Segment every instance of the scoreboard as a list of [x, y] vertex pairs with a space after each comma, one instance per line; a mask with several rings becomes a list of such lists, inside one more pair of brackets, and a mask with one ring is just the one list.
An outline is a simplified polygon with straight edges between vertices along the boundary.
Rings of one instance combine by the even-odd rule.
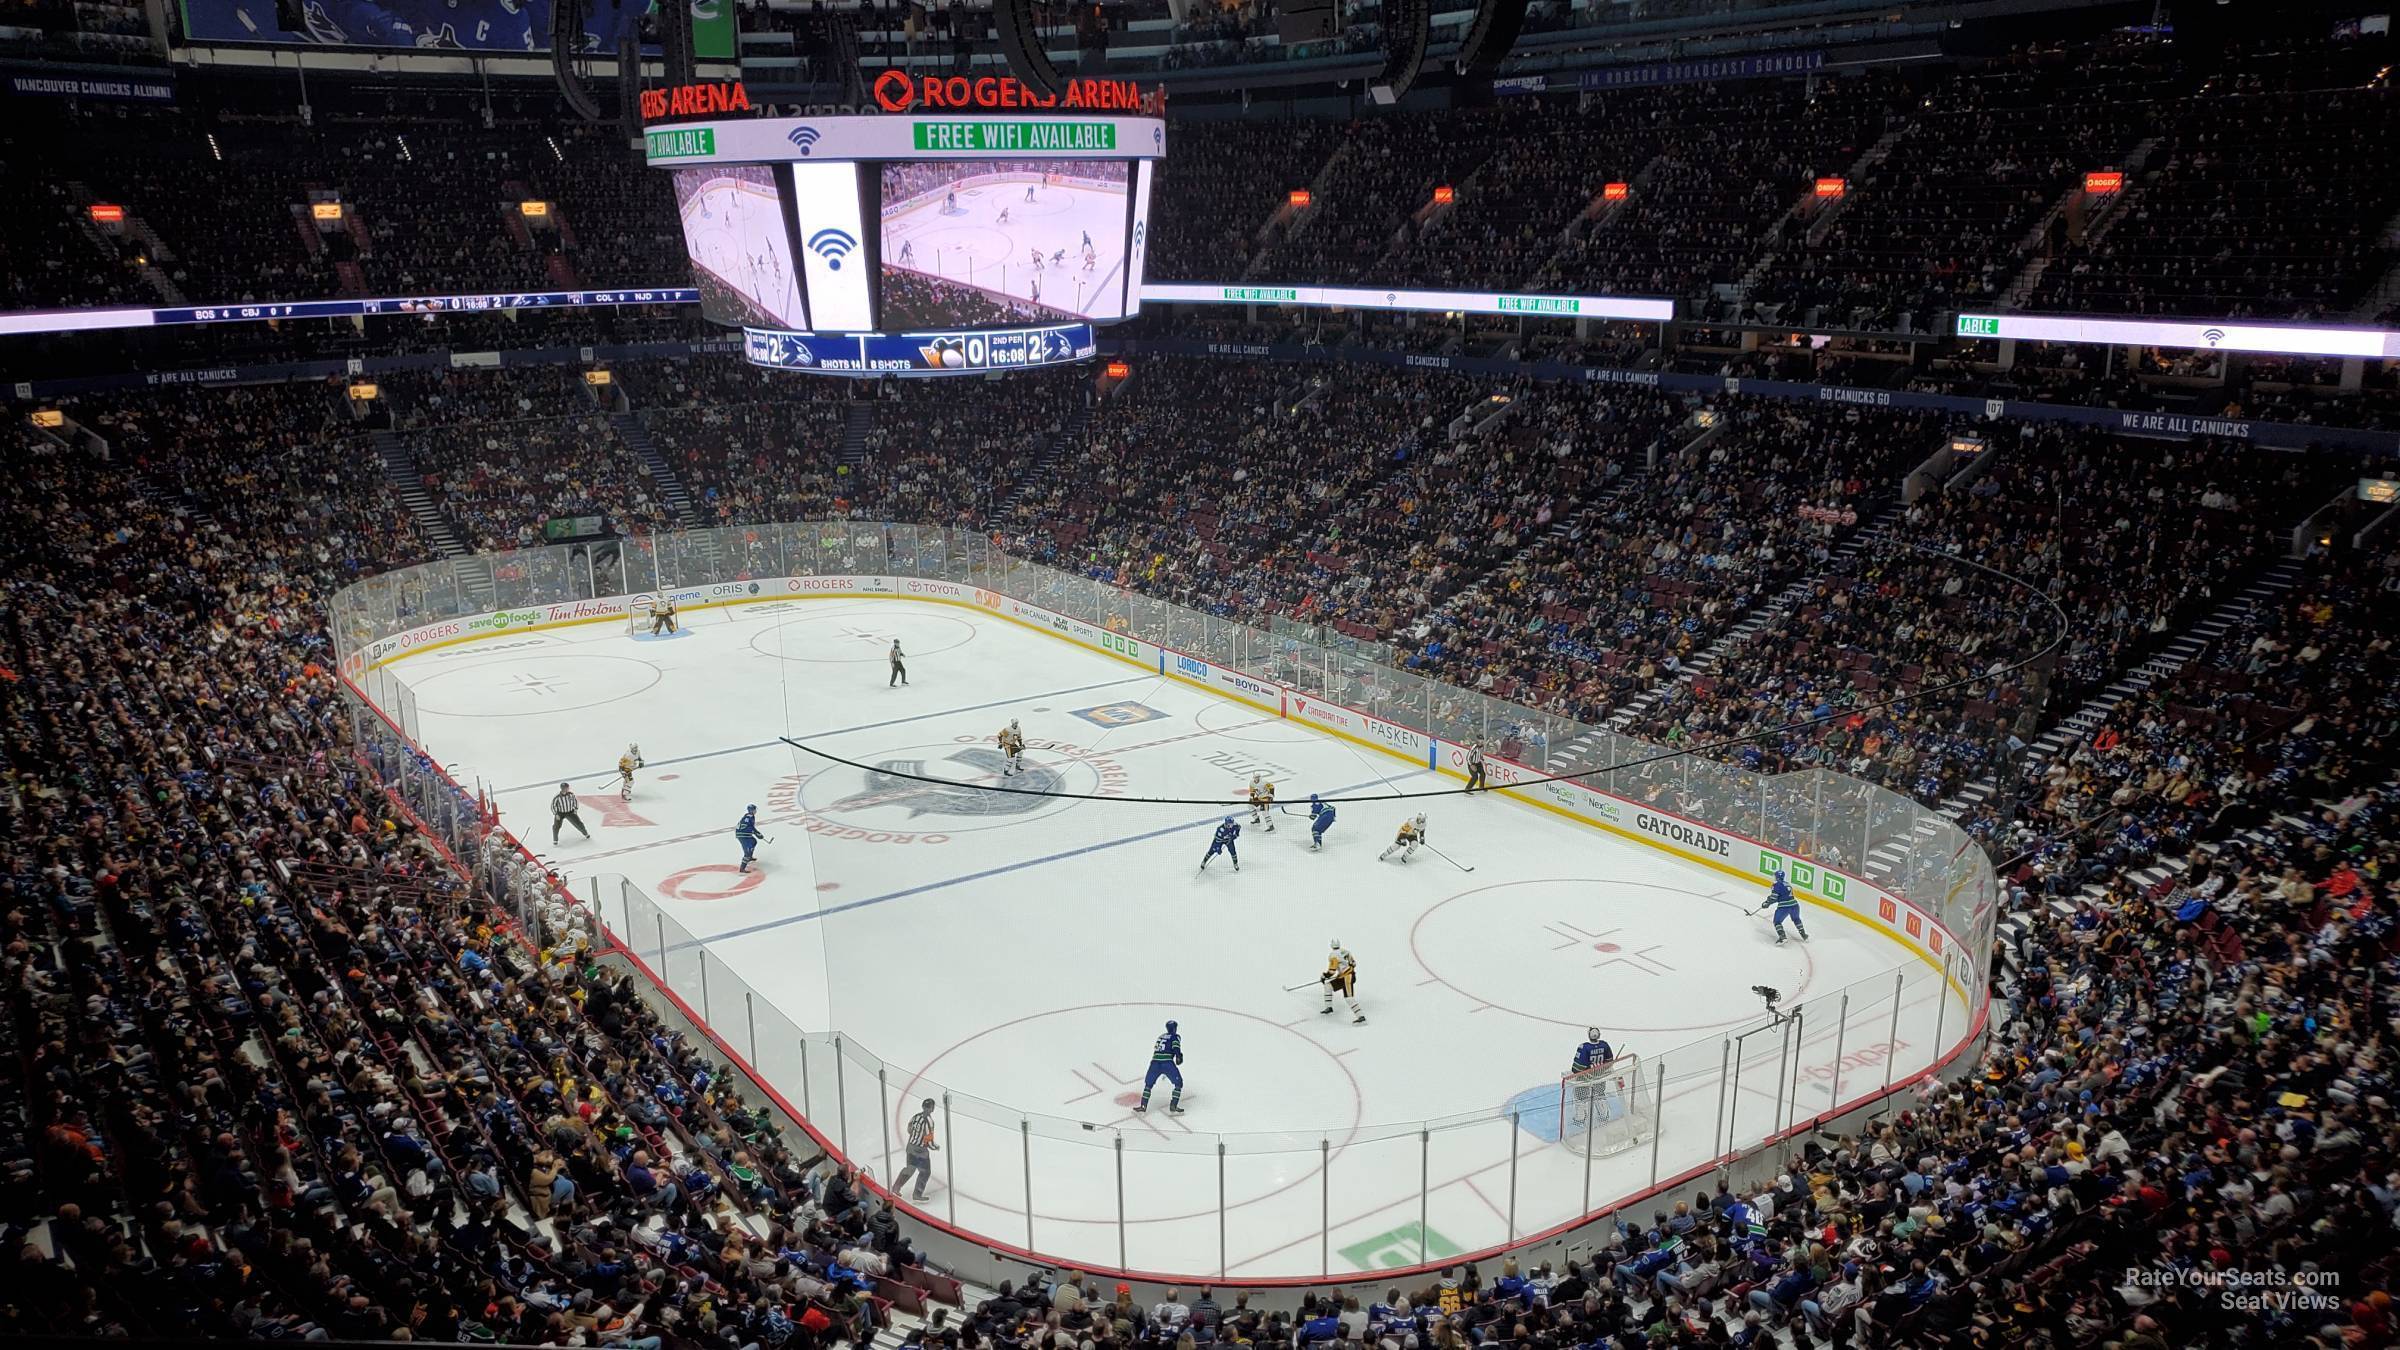
[[699, 120], [652, 127], [644, 137], [648, 163], [672, 177], [687, 252], [705, 316], [744, 331], [748, 359], [777, 368], [840, 375], [975, 374], [1091, 359], [1094, 328], [1126, 320], [1140, 311], [1155, 175], [1166, 148], [1163, 119], [1065, 110]]
[[970, 330], [908, 334], [819, 334], [745, 328], [744, 351], [751, 363], [774, 368], [847, 376], [981, 374], [1087, 361], [1096, 355], [1094, 329], [1088, 324], [1031, 328]]

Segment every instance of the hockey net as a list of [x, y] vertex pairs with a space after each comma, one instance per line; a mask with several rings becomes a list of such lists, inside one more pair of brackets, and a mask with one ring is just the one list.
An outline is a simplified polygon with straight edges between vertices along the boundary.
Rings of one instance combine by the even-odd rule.
[[[662, 597], [650, 594], [636, 594], [629, 599], [629, 635], [640, 637], [650, 634], [652, 623], [651, 609], [653, 604], [662, 602]], [[682, 621], [679, 614], [676, 621]]]
[[1644, 1091], [1638, 1055], [1620, 1054], [1605, 1064], [1562, 1075], [1560, 1090], [1560, 1142], [1577, 1155], [1602, 1156], [1619, 1152], [1651, 1139], [1656, 1129], [1656, 1103]]

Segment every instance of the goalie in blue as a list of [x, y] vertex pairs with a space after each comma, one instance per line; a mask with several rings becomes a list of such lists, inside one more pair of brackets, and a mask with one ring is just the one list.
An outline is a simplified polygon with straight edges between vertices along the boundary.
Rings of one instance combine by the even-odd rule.
[[1605, 1065], [1615, 1058], [1615, 1053], [1610, 1043], [1603, 1038], [1598, 1027], [1590, 1027], [1586, 1041], [1579, 1045], [1575, 1053], [1573, 1070], [1579, 1072]]
[[1222, 851], [1232, 860], [1234, 870], [1238, 873], [1240, 868], [1236, 843], [1242, 828], [1231, 815], [1225, 817], [1215, 831], [1210, 847], [1199, 868], [1204, 872], [1209, 863]]
[[1785, 923], [1790, 922], [1803, 942], [1809, 939], [1801, 918], [1801, 907], [1783, 872], [1779, 870], [1772, 873], [1773, 880], [1766, 900], [1760, 907], [1761, 912], [1770, 908], [1778, 945], [1786, 942]]
[[1170, 1114], [1181, 1114], [1180, 1100], [1184, 1085], [1179, 1066], [1183, 1058], [1177, 1023], [1170, 1020], [1165, 1023], [1164, 1033], [1157, 1038], [1145, 1078], [1141, 1099], [1134, 1109], [1138, 1112], [1146, 1112], [1155, 1085], [1162, 1077], [1171, 1084], [1171, 1093], [1167, 1109]]

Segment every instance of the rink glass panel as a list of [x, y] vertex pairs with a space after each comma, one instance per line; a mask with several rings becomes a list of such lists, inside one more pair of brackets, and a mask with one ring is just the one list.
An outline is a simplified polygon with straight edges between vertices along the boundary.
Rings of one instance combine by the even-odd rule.
[[[818, 521], [679, 532], [438, 562], [369, 578], [337, 593], [328, 606], [360, 753], [352, 769], [400, 796], [428, 833], [538, 941], [594, 923], [831, 1145], [884, 1185], [905, 1166], [905, 1122], [926, 1095], [940, 1108], [937, 1184], [921, 1213], [997, 1242], [1081, 1264], [1259, 1278], [1391, 1268], [1500, 1248], [1605, 1210], [1652, 1187], [1762, 1148], [1787, 1131], [1915, 1079], [1981, 1030], [2000, 887], [1988, 858], [1955, 823], [1906, 797], [1824, 769], [1763, 776], [1438, 682], [1390, 665], [1376, 645], [1292, 628], [1270, 632], [1007, 555], [976, 531], [858, 521]], [[826, 970], [825, 1026], [799, 1026], [624, 877], [583, 877], [564, 895], [417, 738], [413, 696], [389, 671], [352, 659], [378, 639], [453, 617], [634, 594], [813, 576], [888, 575], [951, 581], [997, 592], [1509, 759], [1543, 773], [1578, 772], [1592, 786], [1874, 881], [1937, 919], [1953, 936], [1938, 970], [1920, 961], [1785, 1008], [1777, 1025], [1642, 1051], [1642, 1092], [1652, 1094], [1659, 1127], [1637, 1147], [1586, 1162], [1563, 1149], [1523, 1147], [1541, 1129], [1515, 1109], [1428, 1120], [1371, 1122], [1333, 1132], [1143, 1134], [1106, 1130], [954, 1091], [883, 1060], [841, 1021], [844, 972]], [[1428, 1185], [1410, 1200], [1394, 1201], [1394, 1177], [1437, 1177], [1510, 1157], [1504, 1194], [1462, 1200], [1457, 1186]], [[833, 876], [822, 842], [785, 838], [775, 854], [786, 875]], [[1222, 1271], [1169, 1257], [1198, 1249], [1219, 1252]], [[1225, 1206], [1193, 1209], [1188, 1197], [1223, 1187]], [[1433, 1250], [1430, 1232], [1462, 1250]], [[1905, 1051], [1860, 1052], [1896, 1041]]]

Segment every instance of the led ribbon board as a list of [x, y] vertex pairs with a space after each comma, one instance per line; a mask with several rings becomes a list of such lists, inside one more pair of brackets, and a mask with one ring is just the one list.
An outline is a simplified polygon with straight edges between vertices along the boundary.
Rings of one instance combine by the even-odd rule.
[[2400, 332], [2374, 328], [2255, 324], [2201, 320], [2153, 321], [2029, 314], [1961, 314], [1957, 315], [1955, 333], [1960, 338], [2011, 339], [2073, 344], [2141, 346], [2374, 359], [2400, 357]]
[[1088, 323], [1031, 328], [897, 334], [828, 334], [744, 328], [744, 354], [751, 363], [771, 368], [851, 377], [976, 375], [1092, 360], [1096, 350], [1092, 328]]
[[1142, 300], [1209, 305], [1252, 304], [1400, 311], [1491, 314], [1536, 318], [1587, 318], [1664, 322], [1675, 317], [1673, 300], [1618, 296], [1488, 293], [1346, 287], [1220, 284], [1146, 283], [1141, 288]]

